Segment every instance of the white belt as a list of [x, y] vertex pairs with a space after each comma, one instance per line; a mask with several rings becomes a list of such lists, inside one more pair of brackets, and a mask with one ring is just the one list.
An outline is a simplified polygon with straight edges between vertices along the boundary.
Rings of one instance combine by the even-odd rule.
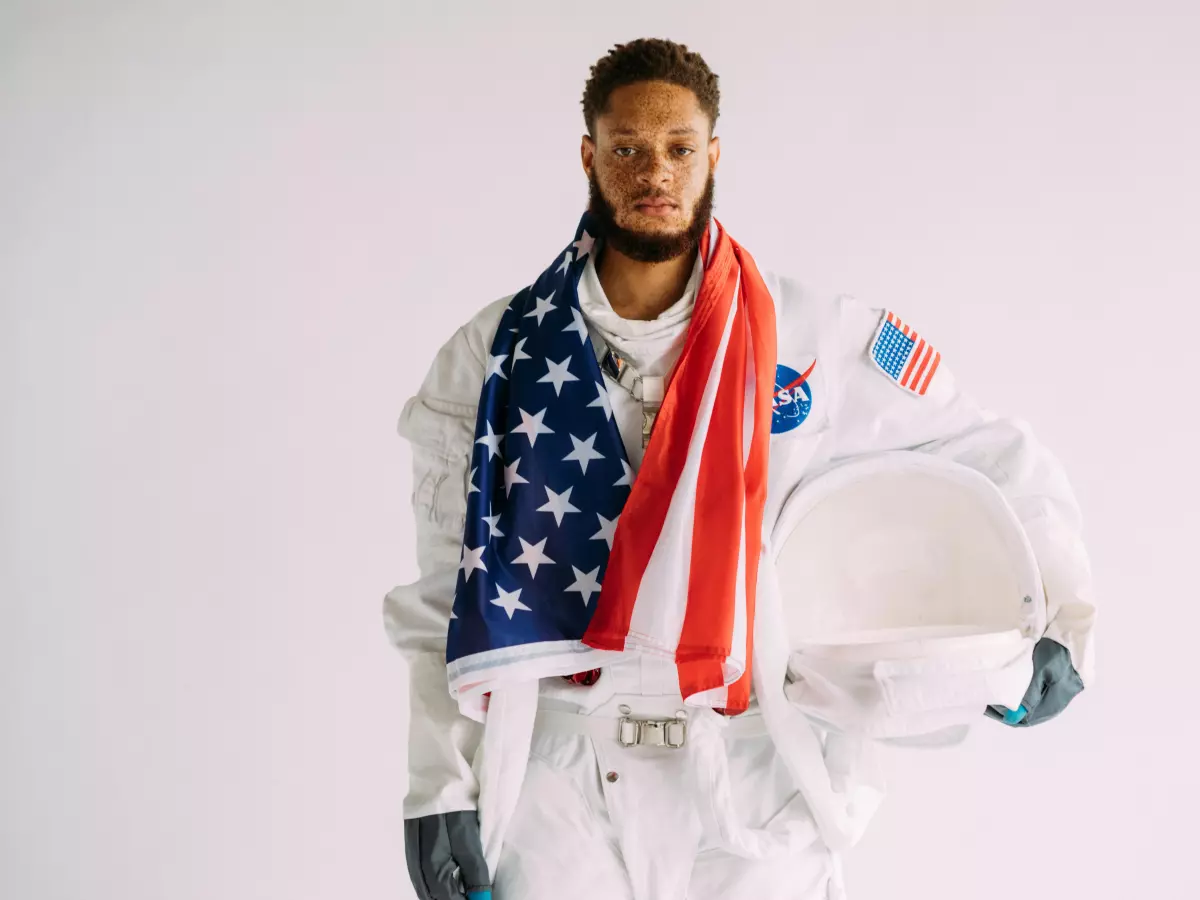
[[[635, 717], [628, 706], [621, 706], [621, 716], [598, 714], [589, 715], [541, 709], [537, 712], [534, 725], [535, 732], [583, 735], [593, 739], [614, 741], [624, 747], [641, 746], [654, 746], [678, 749], [685, 746], [688, 726], [686, 712], [682, 710], [673, 717], [660, 719]], [[720, 732], [731, 737], [745, 737], [763, 735], [768, 732], [761, 713], [752, 712], [727, 719]]]

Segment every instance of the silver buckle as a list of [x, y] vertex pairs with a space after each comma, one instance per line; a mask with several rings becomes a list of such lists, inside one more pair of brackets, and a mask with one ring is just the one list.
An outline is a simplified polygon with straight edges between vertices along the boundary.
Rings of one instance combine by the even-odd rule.
[[637, 720], [629, 717], [626, 708], [622, 708], [627, 714], [619, 720], [617, 740], [622, 747], [629, 747], [641, 745], [677, 749], [682, 748], [686, 742], [687, 724], [682, 714], [675, 719], [655, 720]]
[[651, 437], [652, 432], [660, 407], [659, 405], [650, 405], [644, 403], [642, 411], [642, 438], [643, 448], [647, 447]]
[[618, 741], [622, 747], [630, 747], [638, 744], [640, 736], [640, 728], [638, 722], [627, 717], [621, 719], [618, 724]]

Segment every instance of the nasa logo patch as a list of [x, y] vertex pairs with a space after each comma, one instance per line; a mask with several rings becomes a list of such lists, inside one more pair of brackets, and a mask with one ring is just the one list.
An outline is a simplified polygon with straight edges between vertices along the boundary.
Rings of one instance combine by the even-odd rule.
[[813, 396], [811, 387], [806, 381], [816, 365], [815, 360], [803, 374], [784, 364], [778, 364], [776, 370], [774, 392], [772, 400], [772, 416], [771, 433], [775, 434], [787, 432], [801, 425], [811, 413]]

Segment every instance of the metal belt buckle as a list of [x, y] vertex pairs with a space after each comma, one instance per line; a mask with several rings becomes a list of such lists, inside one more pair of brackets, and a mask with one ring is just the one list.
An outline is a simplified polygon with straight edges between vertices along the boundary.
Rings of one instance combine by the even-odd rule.
[[618, 742], [624, 747], [643, 745], [647, 746], [666, 747], [674, 749], [682, 748], [686, 741], [687, 726], [685, 717], [665, 720], [634, 720], [627, 714], [618, 721]]
[[635, 746], [639, 743], [640, 737], [640, 723], [628, 717], [623, 717], [618, 724], [618, 741], [622, 747], [630, 747]]
[[663, 746], [674, 749], [683, 748], [686, 738], [686, 723], [679, 720], [655, 720], [641, 723], [642, 739], [640, 743], [651, 746]]

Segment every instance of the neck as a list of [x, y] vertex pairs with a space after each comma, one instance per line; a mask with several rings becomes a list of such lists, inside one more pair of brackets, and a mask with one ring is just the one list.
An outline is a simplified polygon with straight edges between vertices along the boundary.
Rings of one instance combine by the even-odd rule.
[[631, 258], [612, 248], [606, 240], [600, 248], [596, 264], [597, 276], [614, 311], [622, 318], [640, 320], [653, 320], [682, 297], [695, 263], [698, 248], [675, 259], [654, 263], [642, 262]]

